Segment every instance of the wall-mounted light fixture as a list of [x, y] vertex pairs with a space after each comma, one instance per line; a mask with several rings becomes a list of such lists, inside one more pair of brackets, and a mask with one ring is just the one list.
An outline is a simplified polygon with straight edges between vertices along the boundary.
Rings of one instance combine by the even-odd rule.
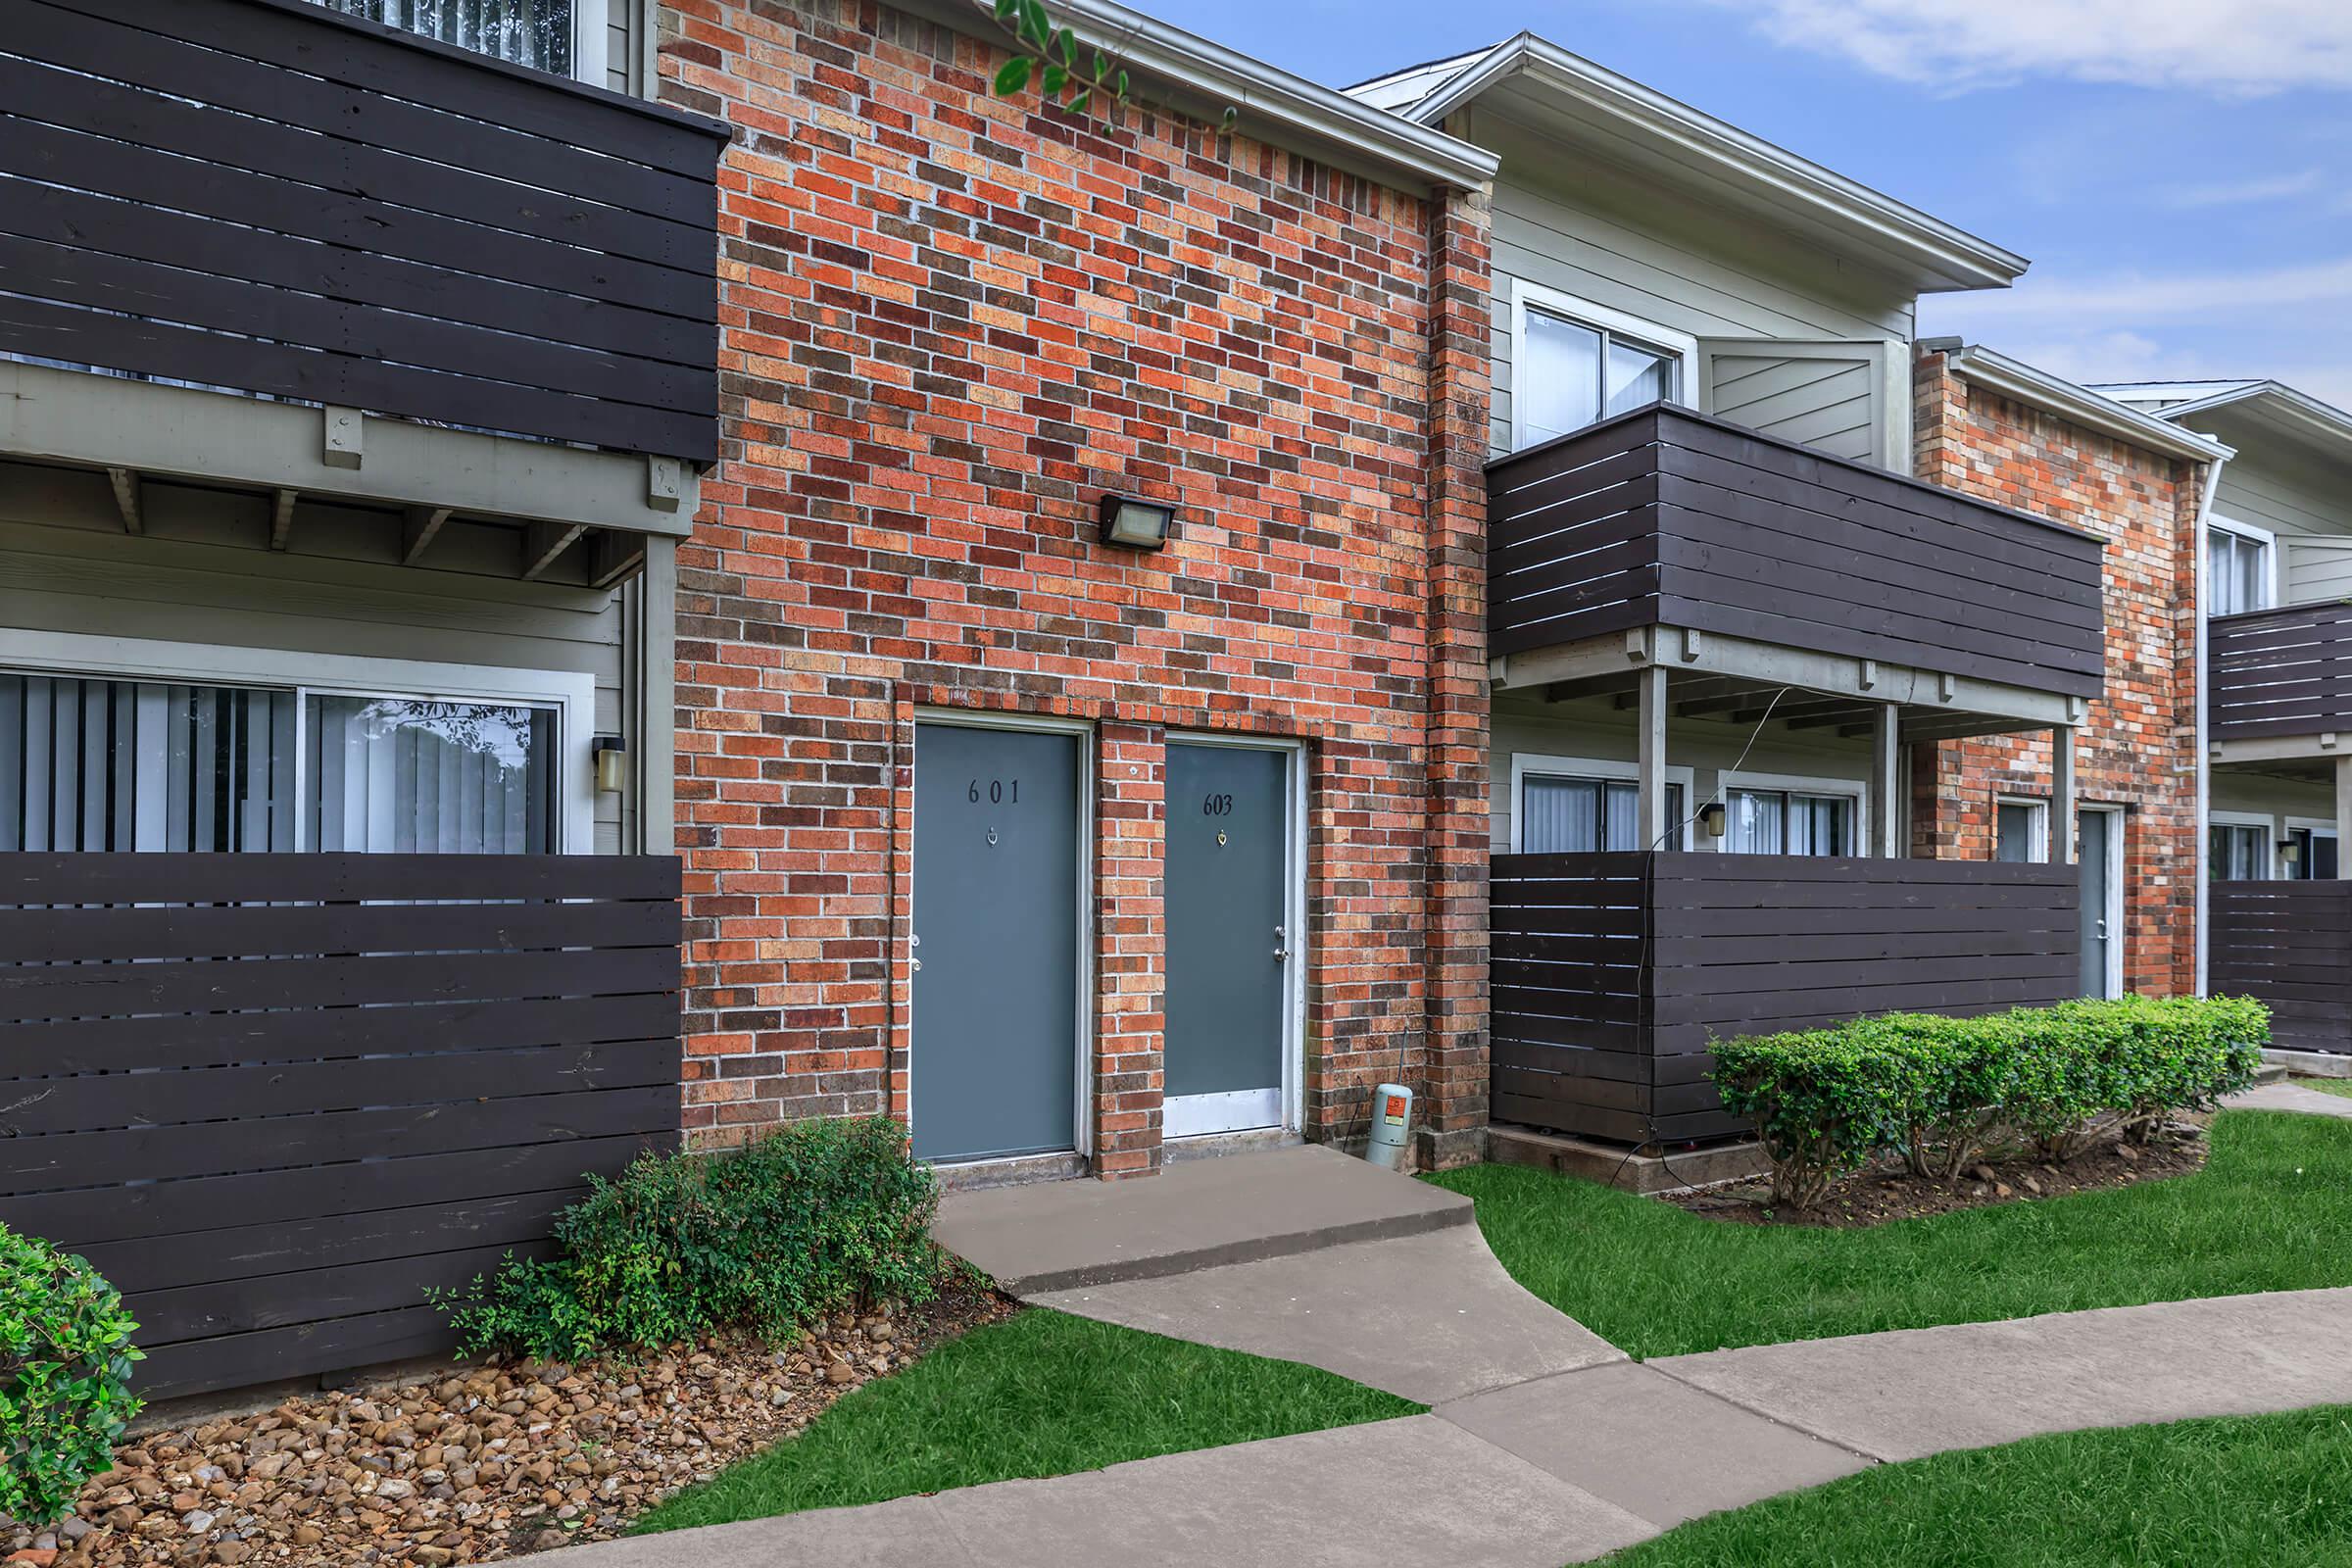
[[1107, 492], [1101, 499], [1101, 524], [1102, 543], [1140, 550], [1155, 551], [1164, 548], [1172, 528], [1176, 509], [1167, 505]]
[[2298, 840], [2291, 838], [2277, 840], [2276, 847], [2281, 862], [2285, 867], [2292, 869], [2300, 865], [2302, 855], [2302, 846]]
[[1728, 829], [1728, 814], [1725, 803], [1715, 800], [1704, 805], [1700, 811], [1700, 822], [1711, 839], [1723, 839]]
[[592, 742], [592, 755], [594, 759], [596, 789], [604, 793], [619, 793], [627, 787], [627, 742], [622, 736], [596, 736]]

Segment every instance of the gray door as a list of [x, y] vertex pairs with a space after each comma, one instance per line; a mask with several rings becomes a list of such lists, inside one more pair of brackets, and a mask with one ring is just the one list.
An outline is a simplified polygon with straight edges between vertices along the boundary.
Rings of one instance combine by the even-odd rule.
[[960, 1160], [1070, 1150], [1075, 1145], [1079, 1028], [1079, 823], [1081, 746], [1076, 735], [921, 723], [916, 733], [913, 902], [914, 959], [910, 1102], [914, 1152], [925, 1160]]
[[2078, 811], [2081, 883], [2081, 994], [2093, 999], [2110, 996], [2111, 945], [2117, 935], [2110, 930], [2113, 868], [2111, 833], [2112, 814], [2105, 811], [2083, 809]]
[[1173, 742], [1168, 746], [1165, 863], [1166, 976], [1164, 1130], [1173, 1137], [1272, 1126], [1281, 1124], [1287, 984], [1290, 864], [1289, 756], [1279, 751]]

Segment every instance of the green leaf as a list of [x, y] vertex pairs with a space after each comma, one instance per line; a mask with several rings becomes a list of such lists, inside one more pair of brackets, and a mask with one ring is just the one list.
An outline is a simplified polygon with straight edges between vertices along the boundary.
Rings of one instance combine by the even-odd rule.
[[1115, 83], [1115, 90], [1118, 100], [1123, 103], [1129, 98], [1129, 77], [1126, 70], [1120, 69], [1117, 73]]
[[1088, 111], [1093, 94], [1091, 88], [1080, 91], [1068, 107], [1072, 113], [1082, 115]]
[[1048, 64], [1044, 69], [1041, 84], [1041, 94], [1049, 100], [1058, 99], [1067, 80], [1067, 71], [1059, 64]]
[[1073, 31], [1065, 25], [1057, 35], [1056, 44], [1064, 66], [1074, 67], [1076, 63], [1076, 41]]
[[1039, 0], [1021, 0], [1021, 35], [1042, 51], [1050, 45], [1053, 31], [1053, 23]]
[[1034, 63], [1029, 56], [1016, 56], [1006, 62], [999, 71], [994, 81], [995, 93], [1001, 97], [1009, 97], [1019, 94], [1028, 83]]
[[998, 20], [1002, 23], [1016, 23], [1021, 9], [1021, 0], [997, 0], [996, 13]]
[[1105, 55], [1099, 49], [1094, 52], [1094, 76], [1097, 81], [1106, 81], [1110, 74], [1110, 63]]

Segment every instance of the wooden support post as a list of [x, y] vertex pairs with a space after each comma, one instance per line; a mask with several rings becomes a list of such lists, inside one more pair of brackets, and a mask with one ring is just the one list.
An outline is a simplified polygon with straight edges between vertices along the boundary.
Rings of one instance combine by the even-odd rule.
[[2340, 756], [2334, 761], [2334, 817], [2336, 829], [2337, 879], [2352, 877], [2352, 756]]
[[1666, 745], [1668, 671], [1663, 665], [1652, 663], [1638, 670], [1638, 804], [1637, 818], [1640, 847], [1645, 851], [1664, 848], [1671, 824], [1666, 817], [1667, 761]]
[[2058, 863], [2074, 863], [2078, 860], [2076, 794], [2077, 789], [2074, 725], [2059, 725], [2052, 728], [2053, 766], [2050, 822], [2052, 860]]
[[1877, 704], [1872, 730], [1872, 777], [1870, 844], [1865, 853], [1873, 858], [1903, 858], [1903, 797], [1906, 780], [1900, 737], [1900, 708], [1897, 703]]

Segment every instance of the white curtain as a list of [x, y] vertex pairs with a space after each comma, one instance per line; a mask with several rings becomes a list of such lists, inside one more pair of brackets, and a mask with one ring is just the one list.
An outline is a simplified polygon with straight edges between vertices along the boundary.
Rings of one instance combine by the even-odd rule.
[[561, 74], [570, 74], [572, 62], [572, 0], [320, 0], [328, 9], [379, 23], [514, 63]]
[[[1639, 829], [1638, 787], [1633, 783], [1532, 774], [1523, 779], [1519, 840], [1523, 853], [1576, 853], [1636, 851], [1643, 848]], [[1661, 848], [1677, 847], [1681, 844], [1682, 786], [1670, 783], [1666, 792], [1667, 820], [1672, 831]]]
[[555, 816], [550, 789], [553, 713], [524, 707], [353, 697], [312, 697], [310, 711], [314, 850], [415, 854], [553, 853]]
[[1600, 418], [1602, 337], [1598, 332], [1541, 311], [1529, 310], [1523, 343], [1517, 346], [1521, 362], [1513, 367], [1512, 384], [1520, 417], [1530, 444], [1583, 428]]
[[217, 852], [290, 850], [295, 847], [294, 778], [295, 708], [291, 692], [0, 673], [0, 851]]

